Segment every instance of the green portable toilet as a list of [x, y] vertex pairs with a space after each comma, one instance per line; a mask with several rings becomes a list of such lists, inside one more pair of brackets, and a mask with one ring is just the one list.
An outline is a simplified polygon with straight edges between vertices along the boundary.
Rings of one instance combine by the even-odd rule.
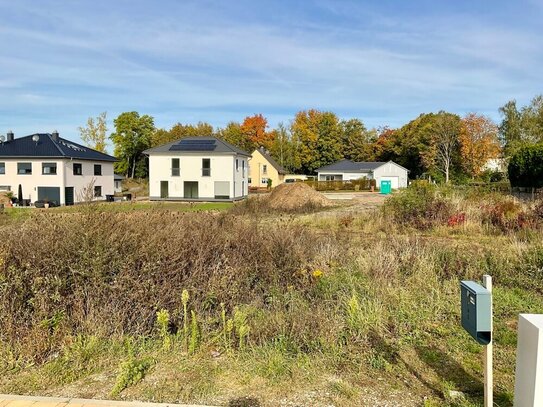
[[389, 180], [381, 180], [380, 187], [380, 193], [383, 194], [390, 194], [391, 192], [391, 181]]

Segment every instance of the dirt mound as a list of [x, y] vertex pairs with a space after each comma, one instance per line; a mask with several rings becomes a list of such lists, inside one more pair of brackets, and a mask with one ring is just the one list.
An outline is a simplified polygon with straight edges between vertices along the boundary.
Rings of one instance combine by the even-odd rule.
[[297, 210], [305, 207], [314, 208], [320, 208], [334, 206], [332, 202], [323, 195], [304, 183], [298, 182], [297, 183], [287, 184], [282, 184], [273, 189], [268, 198], [268, 204], [270, 208], [278, 210]]

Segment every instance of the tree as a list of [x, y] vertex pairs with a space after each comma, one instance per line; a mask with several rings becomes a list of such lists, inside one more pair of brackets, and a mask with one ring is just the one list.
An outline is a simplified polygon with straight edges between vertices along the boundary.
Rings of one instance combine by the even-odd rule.
[[372, 143], [377, 139], [375, 130], [368, 131], [360, 119], [341, 120], [342, 134], [342, 143], [343, 151], [342, 153], [344, 158], [355, 161], [365, 161], [369, 160], [372, 154]]
[[423, 153], [423, 159], [426, 163], [428, 167], [434, 166], [445, 175], [445, 183], [449, 183], [451, 169], [455, 155], [458, 151], [459, 144], [460, 122], [460, 118], [456, 115], [441, 111], [435, 117], [431, 129], [431, 143]]
[[213, 135], [214, 131], [213, 126], [204, 122], [199, 122], [195, 125], [190, 124], [186, 125], [179, 123], [175, 124], [170, 130], [161, 129], [157, 129], [152, 136], [151, 145], [153, 147], [171, 142], [188, 137], [209, 136]]
[[538, 144], [536, 145], [528, 145], [521, 147], [514, 153], [509, 162], [508, 171], [509, 179], [513, 187], [524, 187], [539, 188], [543, 187], [543, 144]]
[[342, 130], [339, 120], [335, 114], [331, 112], [322, 112], [313, 109], [308, 111], [301, 111], [297, 113], [291, 125], [291, 130], [292, 138], [297, 147], [297, 153], [301, 170], [305, 173], [312, 173], [318, 168], [332, 163], [339, 160], [343, 157], [342, 150]]
[[290, 133], [283, 123], [279, 123], [277, 129], [271, 130], [274, 134], [274, 140], [270, 148], [270, 153], [275, 160], [288, 171], [295, 172], [299, 170], [300, 164], [296, 153], [297, 149]]
[[504, 147], [505, 156], [511, 156], [520, 148], [524, 146], [543, 142], [543, 94], [533, 98], [530, 104], [521, 108], [519, 112], [515, 100], [510, 101], [500, 108], [500, 112], [503, 117], [502, 121], [499, 127], [499, 133], [501, 141]]
[[150, 147], [152, 137], [155, 132], [154, 121], [153, 117], [146, 115], [140, 116], [137, 111], [121, 113], [114, 121], [115, 131], [109, 136], [114, 145], [114, 154], [119, 160], [115, 165], [115, 170], [133, 178], [136, 176], [143, 177], [147, 175], [145, 162], [145, 158], [142, 153], [146, 149]]
[[255, 114], [255, 115], [246, 117], [240, 127], [242, 133], [251, 145], [251, 149], [255, 149], [262, 146], [268, 149], [270, 148], [273, 141], [274, 134], [266, 130], [268, 126], [267, 119], [261, 114]]
[[216, 135], [219, 138], [229, 143], [234, 145], [247, 152], [250, 153], [254, 150], [253, 146], [246, 137], [241, 128], [240, 124], [232, 121], [228, 123], [224, 129], [218, 129]]
[[91, 148], [101, 152], [106, 152], [106, 135], [108, 130], [107, 127], [107, 112], [101, 112], [96, 118], [90, 117], [88, 118], [86, 127], [79, 127], [80, 136], [85, 145]]
[[494, 122], [486, 116], [471, 113], [462, 118], [459, 138], [460, 144], [460, 151], [462, 166], [467, 173], [473, 177], [480, 175], [484, 166], [488, 160], [498, 158], [501, 149], [498, 137], [498, 128]]

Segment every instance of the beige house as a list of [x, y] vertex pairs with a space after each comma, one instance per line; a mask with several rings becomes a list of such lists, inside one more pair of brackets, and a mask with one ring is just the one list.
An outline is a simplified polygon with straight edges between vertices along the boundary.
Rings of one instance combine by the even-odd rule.
[[249, 165], [249, 177], [248, 182], [250, 187], [265, 188], [268, 186], [268, 180], [272, 181], [272, 188], [283, 183], [285, 179], [286, 172], [283, 167], [276, 162], [264, 148], [261, 148], [256, 150], [252, 153]]

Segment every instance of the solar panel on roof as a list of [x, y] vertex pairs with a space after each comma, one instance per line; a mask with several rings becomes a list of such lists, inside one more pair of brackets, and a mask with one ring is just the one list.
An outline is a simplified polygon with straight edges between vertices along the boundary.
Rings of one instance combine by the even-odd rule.
[[172, 145], [169, 149], [171, 151], [214, 151], [216, 147], [215, 140], [182, 140], [177, 144]]

